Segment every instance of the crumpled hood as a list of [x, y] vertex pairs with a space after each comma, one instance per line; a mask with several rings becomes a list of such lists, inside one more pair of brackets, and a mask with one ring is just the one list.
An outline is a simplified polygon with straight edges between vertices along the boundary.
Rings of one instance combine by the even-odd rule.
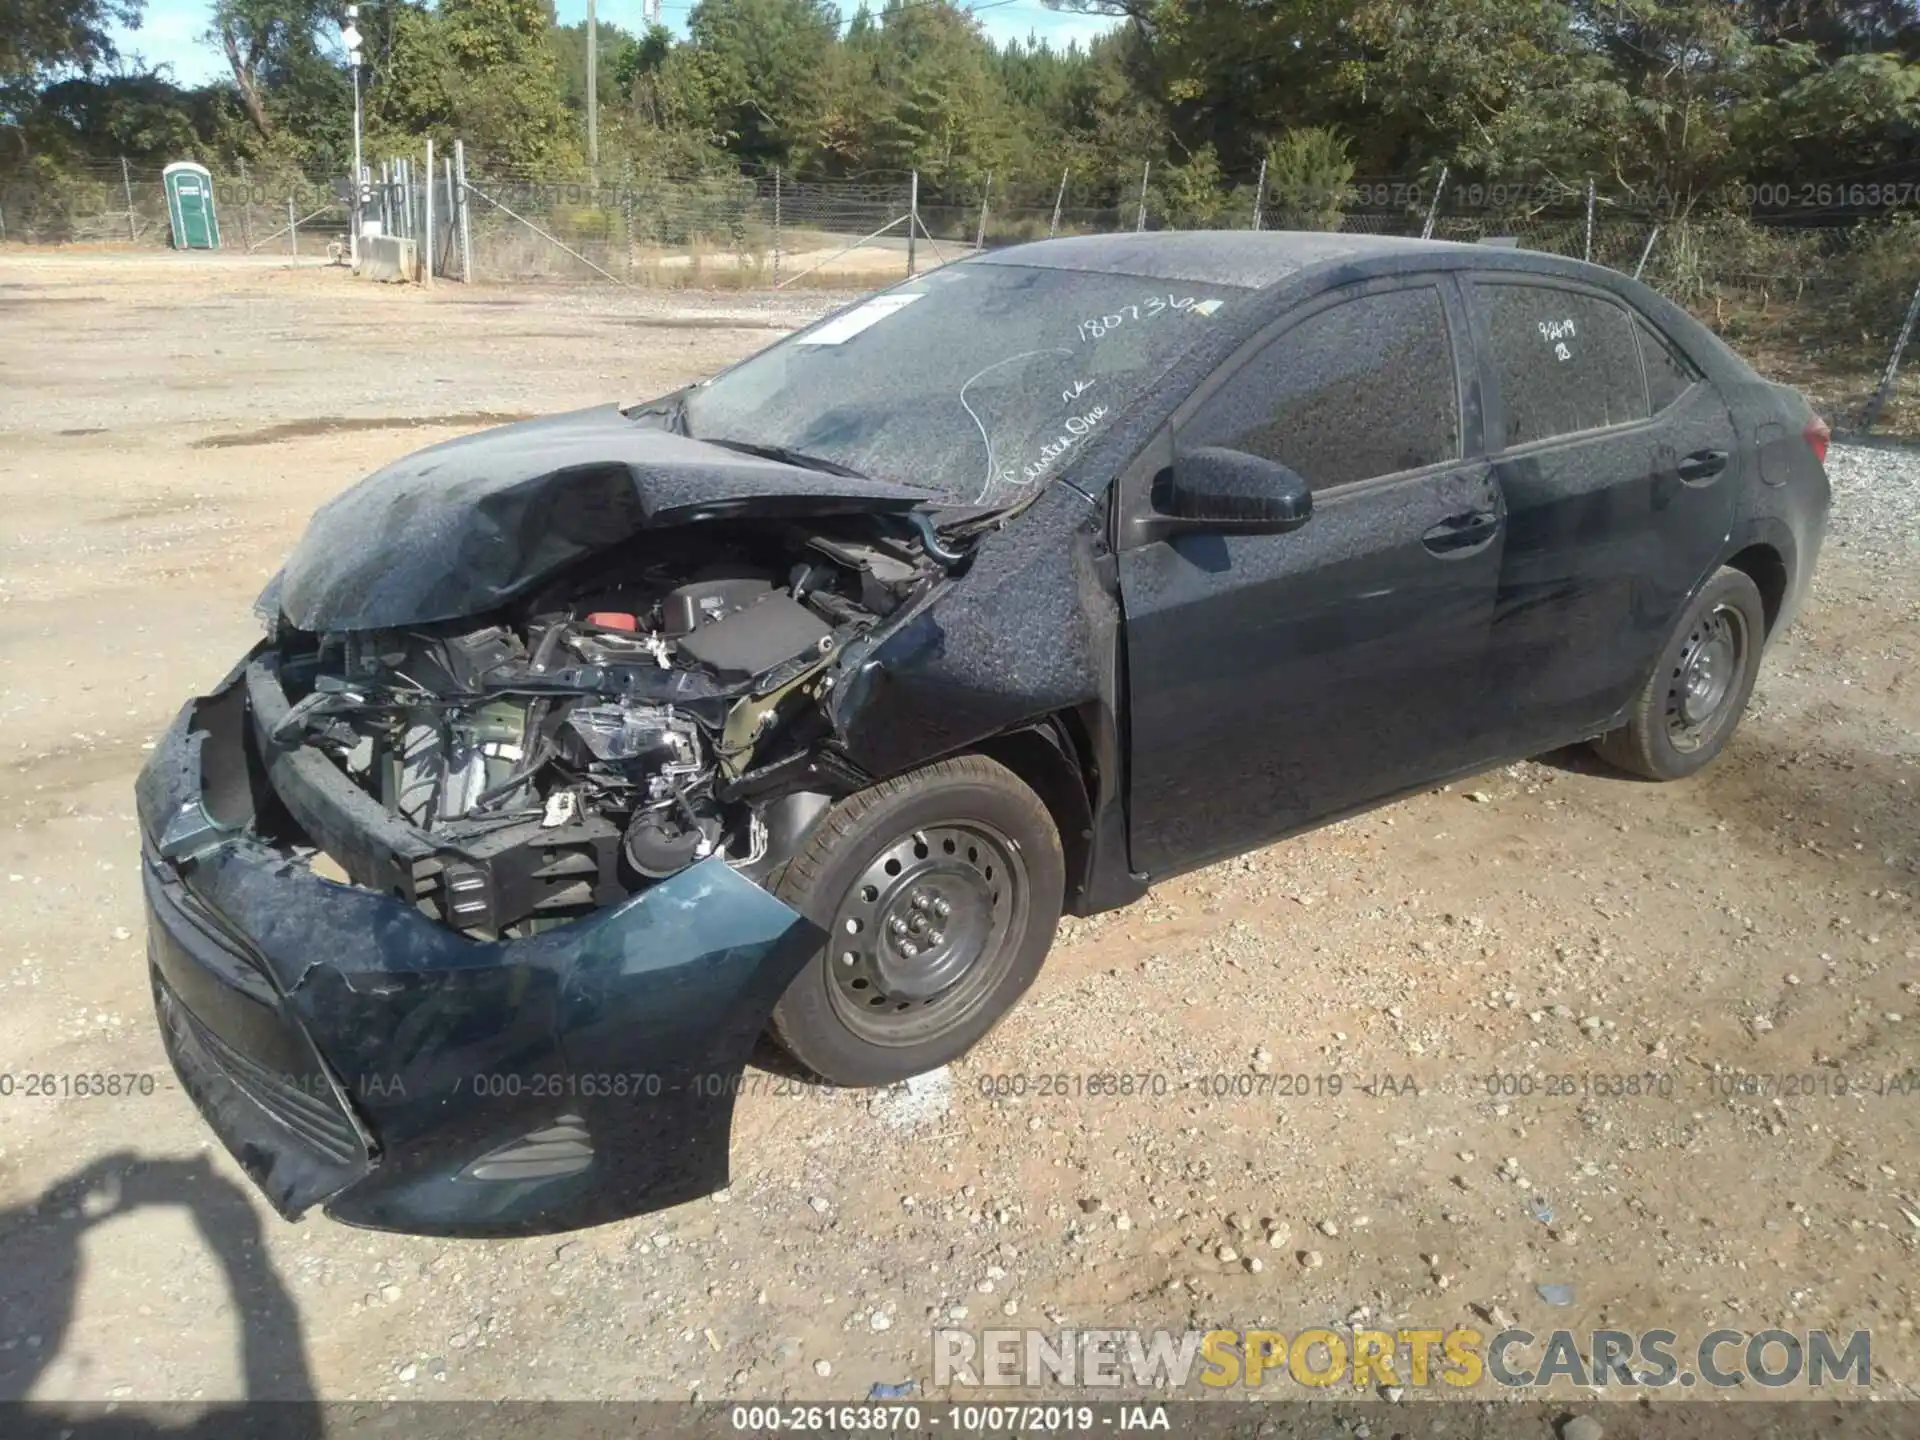
[[574, 560], [618, 544], [641, 530], [729, 516], [768, 517], [910, 510], [930, 497], [886, 482], [841, 477], [748, 455], [668, 431], [607, 405], [492, 429], [425, 448], [375, 472], [318, 510], [290, 558], [261, 601], [300, 629], [314, 632], [387, 628], [485, 613], [526, 592]]

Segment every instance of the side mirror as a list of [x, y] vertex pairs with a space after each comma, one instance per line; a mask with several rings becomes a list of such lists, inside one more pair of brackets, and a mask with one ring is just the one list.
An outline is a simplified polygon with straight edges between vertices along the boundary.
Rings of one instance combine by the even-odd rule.
[[1151, 540], [1191, 531], [1208, 531], [1224, 534], [1273, 534], [1289, 532], [1305, 524], [1312, 514], [1312, 495], [1306, 480], [1287, 466], [1249, 453], [1217, 447], [1201, 447], [1177, 456], [1172, 466], [1155, 477], [1152, 498], [1155, 513], [1144, 518]]

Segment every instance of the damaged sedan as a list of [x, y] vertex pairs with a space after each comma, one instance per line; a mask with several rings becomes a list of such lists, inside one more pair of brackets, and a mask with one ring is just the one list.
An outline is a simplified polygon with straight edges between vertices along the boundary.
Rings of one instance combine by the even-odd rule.
[[808, 1075], [854, 1087], [898, 1082], [964, 1055], [1035, 981], [1061, 917], [1126, 905], [1157, 880], [1486, 766], [1590, 738], [1619, 767], [1656, 779], [1693, 774], [1728, 742], [1766, 645], [1799, 605], [1826, 522], [1825, 425], [1653, 291], [1601, 268], [1518, 251], [1355, 236], [1247, 233], [1087, 236], [979, 255], [861, 301], [680, 393], [487, 430], [404, 457], [322, 507], [258, 605], [266, 637], [164, 734], [138, 784], [153, 993], [169, 1057], [207, 1122], [280, 1212], [428, 1234], [519, 1234], [592, 1225], [691, 1199], [727, 1184], [733, 1099], [752, 1050], [768, 1034]]

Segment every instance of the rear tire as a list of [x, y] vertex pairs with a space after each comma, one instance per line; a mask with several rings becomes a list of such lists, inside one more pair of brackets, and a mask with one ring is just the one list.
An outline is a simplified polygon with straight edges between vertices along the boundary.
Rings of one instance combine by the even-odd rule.
[[1597, 753], [1612, 765], [1645, 778], [1664, 781], [1686, 778], [1709, 764], [1729, 742], [1747, 705], [1757, 674], [1766, 632], [1765, 607], [1755, 583], [1741, 571], [1722, 567], [1701, 590], [1665, 645], [1652, 676], [1634, 704], [1627, 723], [1592, 742]]
[[798, 1062], [829, 1083], [852, 1086], [886, 1085], [939, 1067], [967, 1052], [1031, 985], [1052, 943], [1064, 896], [1064, 867], [1058, 835], [1045, 805], [1012, 771], [982, 755], [946, 760], [871, 787], [834, 804], [772, 881], [773, 893], [828, 932], [828, 939], [773, 1010], [771, 1035]]

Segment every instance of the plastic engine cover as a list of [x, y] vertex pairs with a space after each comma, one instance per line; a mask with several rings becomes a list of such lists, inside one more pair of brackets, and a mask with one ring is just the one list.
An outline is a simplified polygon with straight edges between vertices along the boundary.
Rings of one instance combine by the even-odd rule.
[[675, 642], [682, 654], [713, 671], [723, 682], [751, 678], [794, 658], [819, 652], [824, 642], [831, 642], [832, 626], [786, 594], [775, 593], [744, 609], [701, 626]]

